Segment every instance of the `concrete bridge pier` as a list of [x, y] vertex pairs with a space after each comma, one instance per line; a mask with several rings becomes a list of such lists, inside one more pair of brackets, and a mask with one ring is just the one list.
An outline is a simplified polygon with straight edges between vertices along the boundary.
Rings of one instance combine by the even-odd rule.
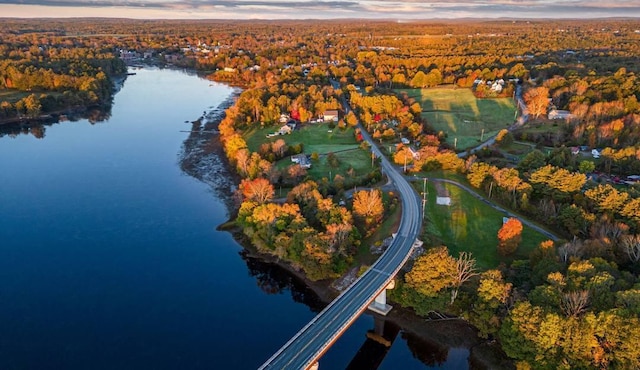
[[385, 287], [375, 299], [368, 307], [368, 309], [374, 312], [385, 316], [389, 313], [393, 306], [386, 304], [386, 290], [395, 288], [395, 280], [391, 280], [389, 284]]

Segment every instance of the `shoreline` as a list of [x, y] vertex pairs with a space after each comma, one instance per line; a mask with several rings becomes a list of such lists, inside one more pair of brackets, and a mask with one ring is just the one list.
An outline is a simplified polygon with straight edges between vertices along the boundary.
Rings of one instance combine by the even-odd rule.
[[[323, 307], [327, 305], [341, 293], [332, 286], [333, 280], [312, 281], [301, 271], [297, 270], [290, 264], [273, 256], [259, 252], [246, 238], [241, 229], [234, 224], [235, 217], [238, 207], [233, 194], [240, 180], [225, 155], [217, 132], [218, 125], [225, 116], [226, 109], [233, 105], [242, 90], [234, 86], [231, 94], [216, 107], [191, 123], [194, 127], [184, 144], [185, 155], [181, 156], [180, 165], [186, 173], [209, 185], [225, 202], [229, 219], [216, 227], [217, 230], [228, 232], [241, 247], [245, 256], [273, 266], [285, 272], [312, 292]], [[469, 352], [470, 369], [514, 369], [513, 365], [494, 342], [478, 337], [476, 328], [463, 319], [433, 320], [418, 316], [412, 309], [403, 307], [397, 304], [384, 320], [398, 326], [403, 334], [419, 341], [427, 343], [432, 347], [443, 349], [447, 351], [451, 348], [466, 348]], [[189, 142], [196, 147], [187, 152]], [[220, 181], [222, 177], [226, 177], [227, 181]], [[210, 160], [216, 156], [219, 160]], [[223, 167], [221, 174], [219, 166]]]
[[[432, 348], [437, 348], [442, 351], [447, 351], [454, 348], [463, 348], [469, 351], [469, 369], [515, 369], [510, 359], [506, 358], [501, 349], [495, 341], [480, 338], [477, 334], [478, 330], [464, 319], [458, 318], [440, 320], [428, 319], [418, 315], [411, 309], [396, 304], [387, 316], [382, 316], [366, 310], [369, 315], [380, 317], [385, 321], [397, 326], [405, 340], [409, 339], [423, 343]], [[287, 273], [309, 289], [322, 304], [322, 308], [327, 305], [341, 293], [332, 286], [333, 280], [310, 281], [304, 273], [294, 268], [288, 263], [270, 255], [258, 252], [255, 248], [245, 237], [241, 229], [233, 224], [231, 219], [215, 228], [220, 231], [225, 231], [231, 234], [236, 242], [242, 247], [244, 254], [248, 257], [273, 266]]]

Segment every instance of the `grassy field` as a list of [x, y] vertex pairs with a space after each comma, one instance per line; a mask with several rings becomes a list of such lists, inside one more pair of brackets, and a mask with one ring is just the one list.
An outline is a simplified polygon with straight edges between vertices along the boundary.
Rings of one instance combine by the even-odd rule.
[[308, 124], [297, 128], [291, 134], [266, 138], [266, 135], [278, 131], [280, 126], [272, 126], [263, 128], [257, 127], [245, 132], [244, 137], [248, 146], [251, 151], [258, 151], [261, 144], [267, 142], [273, 142], [279, 139], [284, 139], [288, 146], [304, 143], [304, 152], [309, 154], [315, 151], [320, 154], [345, 149], [344, 145], [353, 147], [357, 146], [354, 135], [353, 129], [340, 130], [339, 128], [329, 129], [326, 124]]
[[452, 145], [457, 141], [457, 149], [465, 149], [478, 145], [484, 128], [484, 139], [493, 136], [500, 130], [514, 122], [515, 105], [512, 99], [508, 98], [492, 99], [476, 99], [470, 89], [444, 87], [446, 88], [418, 89], [403, 89], [397, 91], [405, 92], [421, 104], [423, 117], [437, 132], [442, 131], [448, 135], [446, 142]]
[[[313, 178], [318, 180], [324, 177], [332, 180], [337, 173], [348, 179], [347, 171], [352, 167], [355, 172], [355, 177], [362, 176], [372, 170], [370, 152], [360, 149], [352, 129], [341, 130], [337, 128], [331, 130], [324, 124], [315, 124], [313, 125], [305, 125], [294, 130], [291, 134], [266, 138], [267, 134], [277, 131], [280, 126], [274, 126], [266, 128], [257, 128], [245, 133], [245, 139], [250, 150], [257, 151], [262, 143], [275, 141], [282, 138], [289, 145], [303, 144], [305, 154], [319, 153], [318, 161], [312, 161], [312, 166], [307, 173]], [[331, 167], [327, 162], [327, 154], [333, 152], [339, 161], [339, 167]], [[276, 163], [277, 168], [284, 169], [292, 164], [288, 156]]]
[[[437, 237], [449, 248], [451, 255], [457, 257], [458, 253], [464, 251], [471, 252], [476, 259], [479, 267], [483, 269], [495, 268], [502, 262], [509, 262], [515, 259], [526, 259], [534, 248], [542, 241], [547, 240], [544, 236], [524, 225], [522, 241], [515, 255], [507, 258], [499, 255], [497, 251], [497, 233], [502, 224], [503, 213], [496, 210], [456, 186], [448, 184], [441, 184], [448, 190], [451, 200], [451, 206], [435, 205], [436, 191], [434, 184], [428, 183], [429, 193], [427, 208], [426, 232]], [[416, 188], [422, 191], [422, 184], [415, 183]]]

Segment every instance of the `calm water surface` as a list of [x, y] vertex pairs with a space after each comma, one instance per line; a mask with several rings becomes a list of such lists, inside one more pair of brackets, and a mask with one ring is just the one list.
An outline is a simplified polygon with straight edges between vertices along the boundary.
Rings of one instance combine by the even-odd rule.
[[[191, 122], [229, 97], [231, 89], [180, 71], [147, 69], [129, 77], [116, 97], [109, 120], [93, 124], [86, 120], [66, 122], [47, 127], [44, 139], [25, 134], [0, 138], [0, 369], [255, 369], [322, 308], [305, 288], [277, 268], [241, 256], [242, 249], [229, 234], [214, 229], [228, 218], [222, 194], [180, 171], [179, 156]], [[345, 369], [365, 341], [366, 331], [373, 328], [373, 318], [364, 314], [321, 360], [321, 369]], [[401, 332], [379, 368], [384, 369], [430, 369], [413, 355], [428, 359], [430, 346], [409, 345]], [[453, 349], [439, 357], [450, 358], [437, 369], [467, 369], [467, 350]]]

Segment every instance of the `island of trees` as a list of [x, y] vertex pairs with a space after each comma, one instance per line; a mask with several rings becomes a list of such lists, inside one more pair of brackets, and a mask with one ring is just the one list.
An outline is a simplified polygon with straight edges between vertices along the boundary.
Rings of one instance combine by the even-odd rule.
[[[640, 21], [632, 20], [476, 21], [395, 23], [380, 21], [344, 22], [340, 21], [236, 22], [212, 21], [40, 21], [3, 20], [0, 30], [0, 118], [37, 115], [65, 107], [98, 103], [108, 100], [112, 76], [123, 71], [124, 62], [190, 67], [215, 80], [242, 86], [243, 91], [217, 127], [228, 160], [239, 175], [237, 225], [253, 247], [303, 273], [310, 280], [331, 281], [372, 263], [402, 211], [393, 189], [384, 188], [383, 176], [359, 130], [368, 130], [382, 150], [410, 176], [425, 200], [424, 251], [404, 272], [390, 298], [420, 315], [457, 317], [475, 325], [480, 336], [496, 341], [518, 369], [592, 368], [597, 369], [627, 369], [640, 367], [640, 153], [640, 85], [637, 59], [640, 54]], [[347, 99], [353, 110], [345, 114], [340, 100]]]

